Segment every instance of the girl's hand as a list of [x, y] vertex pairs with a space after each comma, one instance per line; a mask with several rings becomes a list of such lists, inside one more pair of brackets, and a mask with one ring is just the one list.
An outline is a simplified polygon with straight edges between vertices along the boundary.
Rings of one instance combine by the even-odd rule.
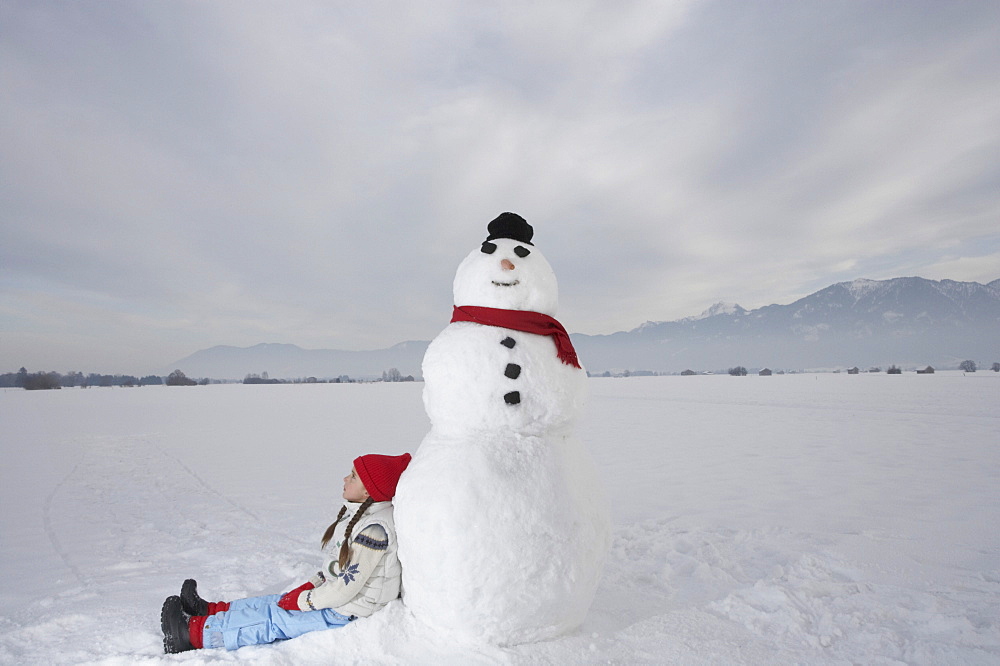
[[312, 582], [307, 582], [282, 596], [277, 603], [278, 606], [288, 611], [300, 611], [298, 600], [301, 593], [315, 588]]

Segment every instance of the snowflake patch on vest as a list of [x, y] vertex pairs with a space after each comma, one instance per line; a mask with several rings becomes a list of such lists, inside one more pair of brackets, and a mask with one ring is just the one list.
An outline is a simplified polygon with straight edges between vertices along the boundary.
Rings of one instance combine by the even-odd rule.
[[359, 564], [349, 564], [347, 568], [341, 571], [338, 575], [339, 578], [343, 579], [345, 585], [347, 585], [355, 580], [355, 576], [359, 573]]

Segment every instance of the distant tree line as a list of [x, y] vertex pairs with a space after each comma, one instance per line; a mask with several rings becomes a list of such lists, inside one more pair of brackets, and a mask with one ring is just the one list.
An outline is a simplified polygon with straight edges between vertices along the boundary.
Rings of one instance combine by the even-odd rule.
[[382, 372], [382, 382], [411, 382], [416, 381], [412, 375], [403, 376], [397, 368], [394, 367]]
[[[787, 372], [780, 369], [773, 371], [768, 368], [748, 370], [745, 366], [735, 366], [727, 369], [707, 372], [687, 369], [679, 373], [673, 372], [659, 372], [644, 370], [637, 370], [605, 371], [599, 374], [593, 374], [588, 371], [588, 377], [621, 377], [654, 376], [678, 374], [684, 376], [725, 373], [734, 376], [745, 376], [752, 372], [764, 376], [776, 374], [783, 375]], [[966, 360], [957, 365], [958, 369], [964, 372], [976, 372], [978, 368], [977, 362], [970, 360]], [[858, 374], [863, 372], [872, 374], [883, 373], [883, 368], [876, 366], [871, 367], [865, 372], [855, 366], [846, 370], [847, 374]], [[894, 375], [903, 374], [903, 369], [893, 363], [884, 373]], [[916, 369], [917, 374], [933, 374], [936, 370], [930, 366]], [[993, 362], [990, 368], [992, 371], [1000, 373], [1000, 362]], [[796, 374], [796, 370], [788, 370], [787, 374]], [[837, 373], [843, 372], [839, 369], [832, 372]]]
[[[320, 380], [313, 376], [302, 379], [287, 380], [271, 378], [268, 372], [263, 372], [259, 374], [254, 373], [247, 374], [242, 382], [244, 384], [275, 384], [298, 383], [358, 383], [365, 380], [355, 380], [346, 375], [327, 380]], [[412, 382], [416, 379], [411, 375], [403, 376], [401, 372], [396, 368], [391, 368], [382, 372], [381, 382]], [[380, 381], [376, 379], [373, 381]]]
[[164, 383], [163, 378], [153, 375], [140, 378], [130, 375], [116, 375], [92, 373], [85, 375], [77, 370], [62, 374], [53, 371], [29, 373], [23, 366], [17, 373], [8, 373], [0, 374], [0, 388], [10, 388], [14, 387], [34, 390], [59, 389], [65, 387], [96, 387], [160, 385]]
[[328, 380], [321, 380], [314, 376], [304, 378], [288, 379], [281, 379], [271, 378], [266, 371], [259, 374], [255, 373], [247, 374], [242, 382], [244, 384], [299, 384], [304, 383], [308, 384], [327, 383], [358, 383], [362, 381], [353, 379], [346, 375], [342, 375]]
[[[58, 389], [65, 387], [128, 387], [154, 385], [183, 386], [204, 385], [215, 381], [204, 378], [198, 381], [187, 377], [181, 370], [176, 370], [166, 377], [150, 375], [139, 378], [132, 375], [85, 373], [72, 371], [62, 374], [53, 371], [29, 373], [23, 366], [17, 373], [0, 373], [0, 388], [23, 388], [27, 390], [39, 390]], [[249, 373], [243, 380], [243, 384], [326, 383], [353, 383], [365, 380], [356, 380], [344, 375], [328, 380], [320, 380], [315, 377], [287, 380], [271, 379], [266, 371], [258, 375]], [[599, 375], [591, 375], [588, 371], [588, 376], [612, 377], [653, 376], [672, 374], [643, 370], [626, 370], [619, 373], [605, 372]], [[391, 368], [382, 372], [381, 382], [411, 382], [416, 380], [412, 375], [403, 376], [397, 368]], [[966, 360], [959, 364], [959, 369], [968, 373], [976, 372], [978, 368], [976, 361]], [[735, 376], [745, 376], [749, 373], [743, 365], [727, 369], [728, 374]], [[892, 364], [886, 372], [890, 374], [902, 374], [902, 369]], [[916, 371], [920, 374], [932, 374], [935, 370], [929, 366], [925, 369]], [[993, 372], [1000, 372], [1000, 362], [993, 362], [990, 368]], [[873, 367], [867, 371], [872, 374], [882, 372], [881, 368]], [[681, 375], [703, 374], [686, 369]], [[859, 370], [855, 367], [848, 370], [848, 374], [858, 374]], [[764, 369], [759, 374], [771, 374], [769, 370]], [[784, 370], [779, 370], [774, 374], [785, 374]]]
[[[195, 380], [188, 378], [182, 370], [177, 369], [168, 376], [165, 383], [168, 386], [191, 386], [199, 384]], [[208, 380], [203, 380], [203, 383], [207, 384]]]
[[[43, 390], [76, 387], [86, 388], [93, 387], [129, 387], [153, 385], [182, 386], [204, 385], [220, 382], [206, 378], [194, 380], [178, 369], [166, 376], [148, 375], [141, 378], [131, 375], [118, 375], [91, 373], [86, 375], [75, 370], [64, 374], [56, 372], [30, 372], [23, 367], [16, 373], [0, 373], [0, 388], [23, 388], [29, 390]], [[344, 375], [328, 380], [320, 380], [315, 377], [290, 380], [271, 379], [265, 371], [262, 375], [248, 374], [242, 383], [249, 384], [319, 383], [353, 383], [359, 381]], [[394, 369], [383, 373], [383, 381], [415, 381], [412, 376], [402, 377], [398, 370]], [[398, 379], [385, 379], [398, 376]]]
[[264, 372], [262, 375], [254, 374], [247, 374], [242, 383], [245, 384], [278, 384], [283, 382], [278, 379], [273, 379], [269, 378], [268, 373]]

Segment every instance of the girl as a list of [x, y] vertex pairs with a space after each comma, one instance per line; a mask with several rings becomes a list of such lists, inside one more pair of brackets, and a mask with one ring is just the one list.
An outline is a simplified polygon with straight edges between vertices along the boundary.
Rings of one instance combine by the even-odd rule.
[[332, 541], [334, 546], [322, 569], [305, 584], [285, 594], [256, 597], [227, 602], [207, 602], [198, 595], [196, 581], [188, 578], [182, 586], [180, 596], [167, 597], [161, 609], [164, 653], [177, 653], [198, 648], [224, 648], [231, 650], [247, 645], [261, 644], [292, 638], [311, 631], [343, 626], [356, 618], [370, 615], [400, 595], [401, 568], [396, 553], [392, 500], [400, 476], [412, 457], [407, 453], [398, 456], [371, 454], [356, 458], [350, 475], [344, 478], [343, 497], [346, 501], [334, 522], [327, 529], [322, 539], [323, 549]]

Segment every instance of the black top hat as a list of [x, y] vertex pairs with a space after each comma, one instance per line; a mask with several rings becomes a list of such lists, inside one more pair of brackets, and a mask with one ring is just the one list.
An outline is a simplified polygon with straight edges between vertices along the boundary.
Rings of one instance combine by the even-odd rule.
[[512, 212], [504, 212], [489, 223], [488, 228], [489, 234], [486, 240], [489, 241], [499, 238], [509, 238], [530, 245], [533, 234], [533, 228], [528, 224], [524, 218]]

